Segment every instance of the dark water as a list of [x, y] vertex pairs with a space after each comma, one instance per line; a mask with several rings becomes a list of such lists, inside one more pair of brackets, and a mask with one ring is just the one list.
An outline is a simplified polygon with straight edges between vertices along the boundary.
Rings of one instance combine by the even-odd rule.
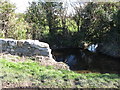
[[80, 73], [87, 73], [91, 72], [100, 73], [115, 73], [120, 74], [120, 60], [116, 58], [111, 58], [113, 57], [108, 56], [98, 53], [91, 52], [87, 50], [83, 50], [78, 48], [65, 48], [63, 49], [56, 49], [52, 51], [53, 56], [56, 61], [60, 62], [64, 62], [69, 65], [70, 69], [74, 71], [76, 71]]

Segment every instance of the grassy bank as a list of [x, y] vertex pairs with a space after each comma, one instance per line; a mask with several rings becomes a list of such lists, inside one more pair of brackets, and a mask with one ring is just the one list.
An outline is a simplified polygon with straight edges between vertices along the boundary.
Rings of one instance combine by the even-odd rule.
[[82, 74], [76, 73], [72, 71], [69, 71], [61, 69], [55, 69], [51, 66], [42, 66], [36, 61], [31, 60], [26, 58], [23, 62], [21, 59], [24, 59], [20, 57], [16, 57], [12, 56], [16, 59], [18, 59], [22, 61], [15, 62], [14, 59], [10, 60], [3, 57], [0, 58], [0, 70], [1, 68], [0, 75], [0, 80], [2, 81], [3, 87], [22, 87], [27, 86], [34, 87], [38, 86], [37, 87], [47, 88], [45, 87], [52, 88], [50, 87], [58, 88], [56, 87], [63, 88], [76, 88], [74, 87], [83, 88], [120, 88], [120, 75], [116, 74], [112, 74], [106, 73], [107, 74], [94, 73]]

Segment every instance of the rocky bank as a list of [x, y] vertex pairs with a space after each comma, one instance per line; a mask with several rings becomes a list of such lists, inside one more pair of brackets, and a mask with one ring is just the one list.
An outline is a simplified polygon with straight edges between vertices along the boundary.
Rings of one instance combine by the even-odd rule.
[[[0, 39], [0, 53], [1, 51], [0, 57], [3, 57], [7, 59], [7, 56], [8, 57], [14, 57], [11, 55], [18, 56], [16, 55], [23, 57], [24, 57], [24, 56], [37, 61], [38, 63], [39, 61], [41, 65], [46, 66], [52, 66], [57, 69], [64, 69], [69, 70], [69, 66], [62, 62], [58, 62], [53, 59], [52, 57], [51, 50], [49, 46], [49, 44], [42, 42], [37, 41], [39, 40], [22, 40], [6, 39]], [[13, 59], [9, 58], [8, 59], [9, 60], [14, 60], [15, 62], [24, 61], [25, 59], [23, 58], [19, 60], [20, 59], [11, 58]]]

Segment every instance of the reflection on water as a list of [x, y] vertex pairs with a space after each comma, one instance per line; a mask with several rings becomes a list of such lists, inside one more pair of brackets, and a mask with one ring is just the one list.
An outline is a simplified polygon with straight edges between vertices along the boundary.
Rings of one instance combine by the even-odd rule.
[[93, 44], [89, 46], [88, 49], [88, 50], [92, 52], [96, 52], [96, 48], [98, 47], [98, 44]]
[[82, 50], [78, 48], [68, 48], [64, 49], [57, 49], [52, 51], [52, 53], [54, 57], [55, 60], [59, 62], [64, 62], [69, 65], [70, 69], [78, 72], [84, 73], [86, 70], [86, 73], [91, 72], [106, 73], [120, 73], [120, 69], [119, 64], [120, 66], [120, 60], [118, 59], [113, 58], [105, 55], [91, 52], [88, 50]]
[[77, 63], [75, 55], [69, 55], [68, 57], [67, 55], [66, 62], [69, 66], [75, 65]]

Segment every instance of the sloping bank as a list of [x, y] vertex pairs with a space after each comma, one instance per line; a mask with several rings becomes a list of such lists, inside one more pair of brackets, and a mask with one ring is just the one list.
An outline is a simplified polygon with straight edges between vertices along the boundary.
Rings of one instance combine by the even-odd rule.
[[59, 62], [59, 63], [54, 60], [48, 56], [39, 56], [42, 54], [35, 56], [37, 55], [31, 56], [24, 56], [20, 57], [16, 55], [7, 54], [1, 53], [0, 56], [0, 80], [2, 84], [2, 88], [6, 88], [23, 87], [30, 87], [49, 88], [58, 88], [56, 87], [63, 88], [77, 88], [75, 87], [82, 88], [120, 88], [120, 76], [116, 74], [110, 74], [106, 73], [106, 74], [95, 73], [83, 74], [79, 74], [69, 70], [69, 68], [63, 63]]
[[116, 58], [120, 58], [120, 42], [118, 42], [114, 40], [115, 41], [111, 41], [98, 44], [97, 52], [100, 52], [106, 55]]

